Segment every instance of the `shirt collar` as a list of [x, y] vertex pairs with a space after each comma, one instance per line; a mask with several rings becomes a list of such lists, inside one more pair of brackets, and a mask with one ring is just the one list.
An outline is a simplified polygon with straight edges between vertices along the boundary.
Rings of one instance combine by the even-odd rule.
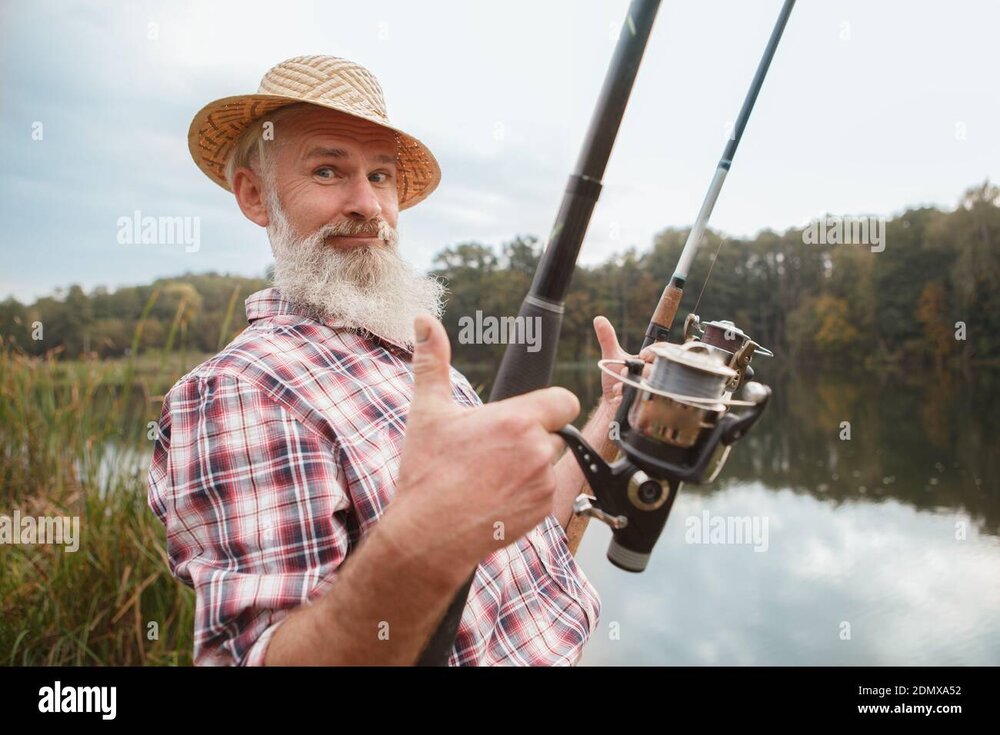
[[346, 329], [366, 335], [395, 347], [407, 353], [412, 354], [412, 349], [399, 341], [391, 339], [351, 324], [341, 319], [333, 317], [326, 317], [319, 319], [298, 305], [286, 299], [275, 286], [257, 292], [249, 296], [245, 301], [247, 320], [251, 323], [256, 320], [283, 315], [294, 315], [313, 320], [332, 328]]

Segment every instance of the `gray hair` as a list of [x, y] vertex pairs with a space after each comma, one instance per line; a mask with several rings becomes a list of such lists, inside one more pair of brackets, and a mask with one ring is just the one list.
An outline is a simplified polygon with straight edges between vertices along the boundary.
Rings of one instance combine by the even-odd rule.
[[[244, 128], [233, 147], [226, 164], [225, 172], [226, 180], [232, 190], [235, 172], [240, 168], [248, 168], [269, 184], [273, 175], [273, 160], [268, 149], [274, 146], [278, 140], [276, 132], [280, 123], [305, 108], [312, 105], [301, 101], [276, 109], [271, 113], [253, 121]], [[270, 123], [273, 137], [265, 138], [263, 126]]]

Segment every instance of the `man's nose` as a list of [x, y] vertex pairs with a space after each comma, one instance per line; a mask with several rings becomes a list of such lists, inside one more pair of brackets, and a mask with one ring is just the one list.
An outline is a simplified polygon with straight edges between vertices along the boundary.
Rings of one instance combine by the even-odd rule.
[[371, 182], [366, 177], [360, 176], [350, 181], [343, 212], [345, 216], [355, 220], [372, 220], [381, 214], [381, 206]]

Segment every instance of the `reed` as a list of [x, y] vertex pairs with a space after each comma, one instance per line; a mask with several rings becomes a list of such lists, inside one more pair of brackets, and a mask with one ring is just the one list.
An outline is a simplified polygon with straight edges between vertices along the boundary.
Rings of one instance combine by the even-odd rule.
[[[146, 474], [152, 449], [147, 423], [158, 418], [162, 393], [188, 366], [180, 365], [164, 370], [175, 337], [186, 332], [186, 308], [179, 307], [166, 346], [156, 354], [139, 356], [142, 321], [136, 331], [130, 356], [124, 364], [90, 360], [60, 362], [57, 348], [40, 357], [28, 357], [0, 339], [0, 515], [79, 517], [79, 549], [73, 553], [60, 544], [0, 544], [0, 663], [8, 665], [190, 665], [192, 657], [194, 594], [170, 575], [166, 556], [164, 529], [147, 504]], [[149, 313], [159, 293], [153, 293], [143, 312]]]

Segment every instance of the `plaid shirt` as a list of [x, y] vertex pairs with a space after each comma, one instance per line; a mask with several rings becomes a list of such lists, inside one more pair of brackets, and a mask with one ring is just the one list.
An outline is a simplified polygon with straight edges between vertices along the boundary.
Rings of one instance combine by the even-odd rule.
[[[196, 592], [194, 662], [209, 665], [262, 665], [270, 636], [293, 609], [323, 594], [336, 579], [338, 567], [379, 519], [393, 498], [413, 381], [410, 352], [402, 346], [334, 320], [320, 321], [302, 314], [273, 287], [252, 295], [246, 302], [249, 326], [224, 350], [180, 379], [165, 397], [148, 478], [150, 507], [165, 525], [170, 571]], [[552, 514], [530, 533], [487, 557], [478, 567], [449, 663], [453, 665], [552, 665], [576, 663], [599, 618], [600, 599], [569, 551], [565, 531]], [[482, 405], [466, 378], [451, 368], [455, 402], [469, 406]]]

